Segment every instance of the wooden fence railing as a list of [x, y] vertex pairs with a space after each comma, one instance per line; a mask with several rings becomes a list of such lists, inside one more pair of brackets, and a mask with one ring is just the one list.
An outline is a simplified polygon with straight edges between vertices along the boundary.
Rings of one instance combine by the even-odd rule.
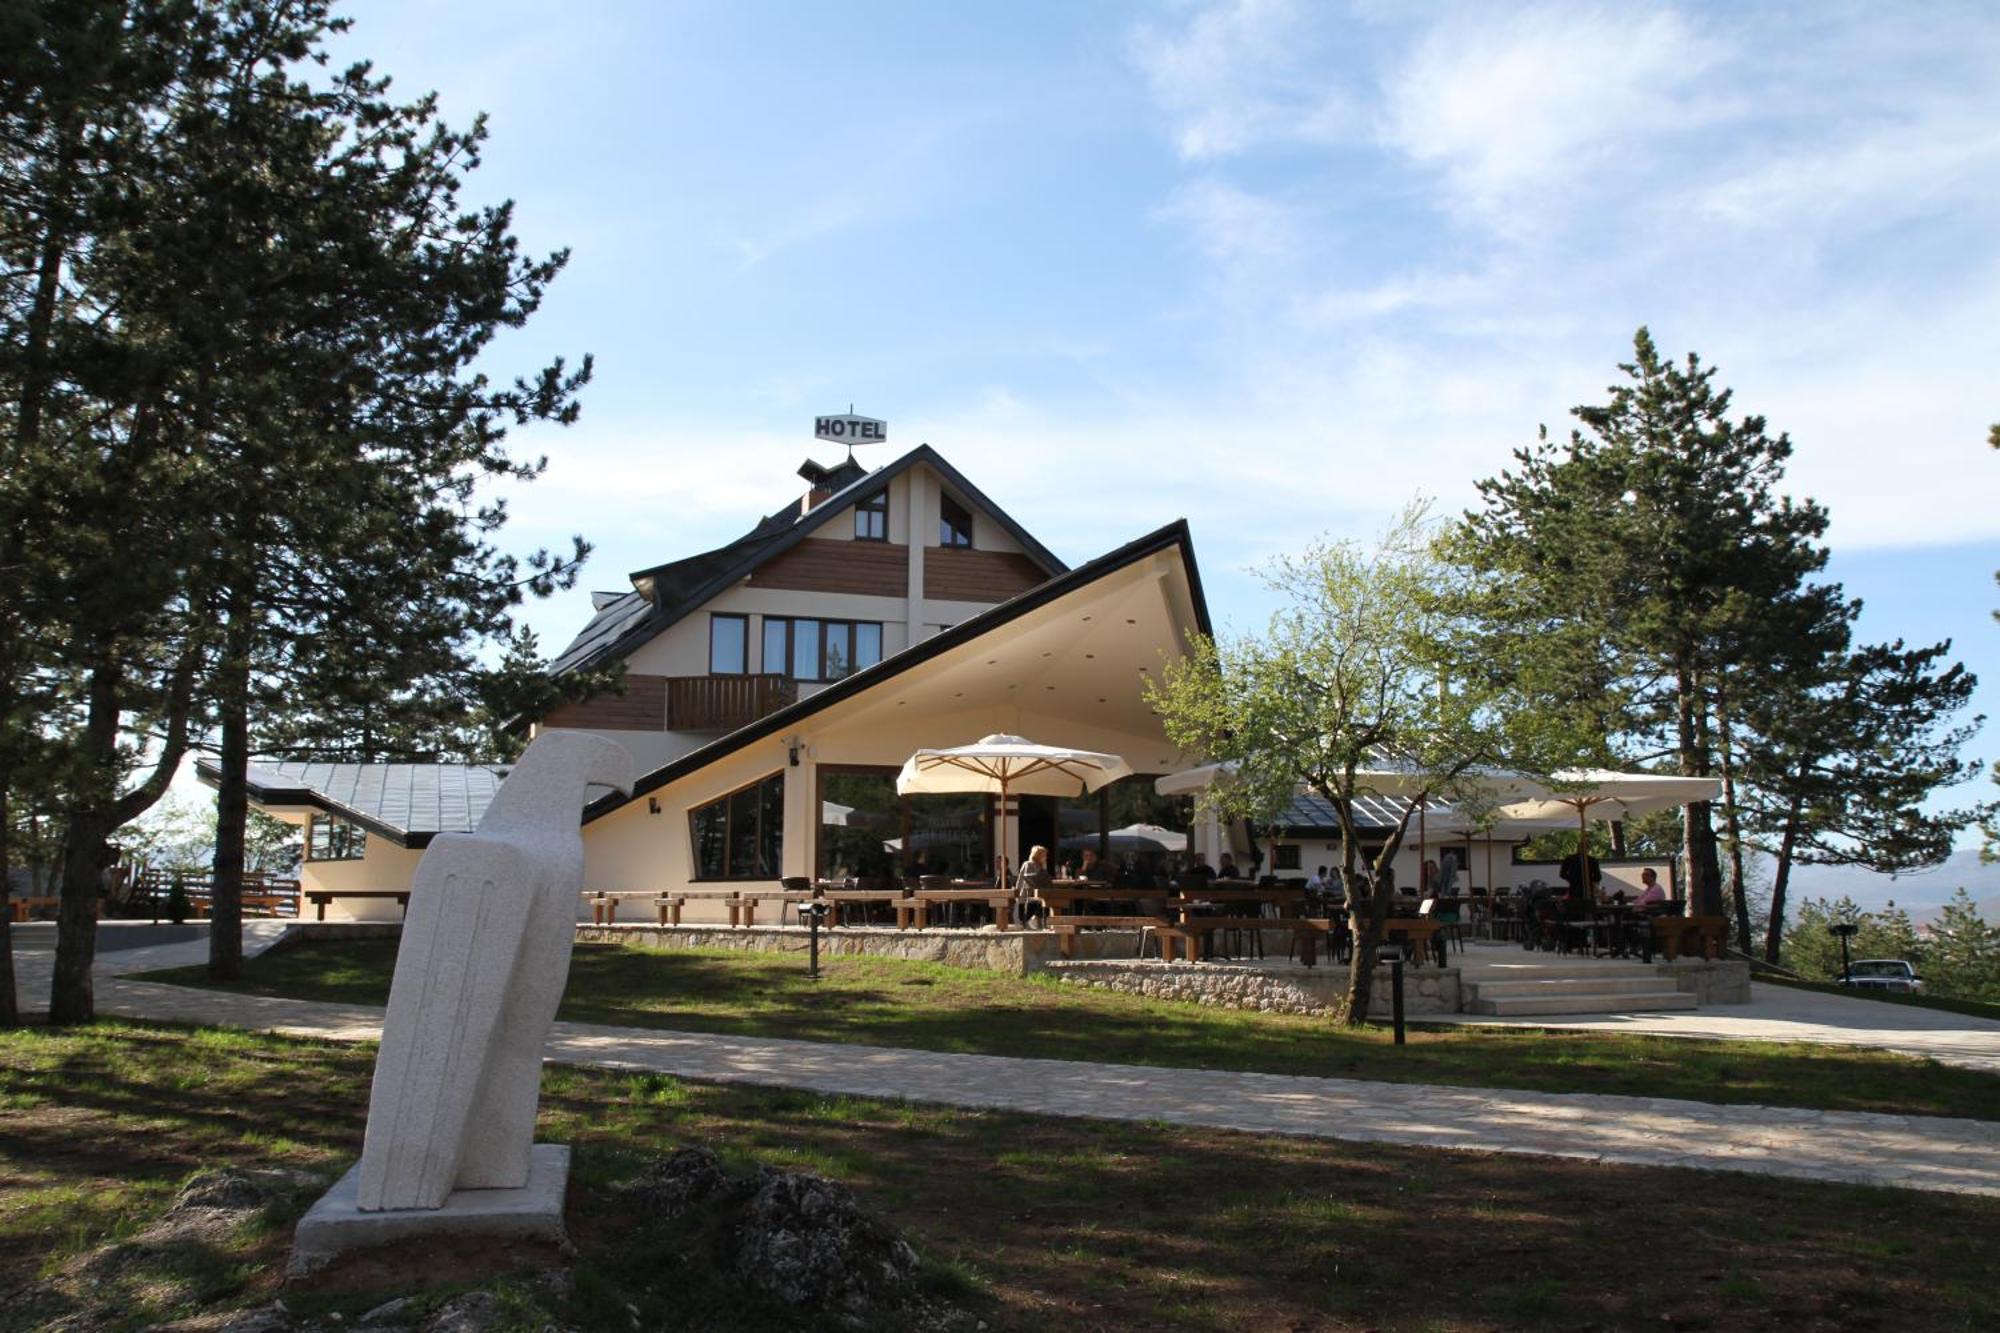
[[[185, 896], [190, 916], [207, 917], [213, 895], [213, 875], [206, 868], [179, 870], [151, 867], [140, 872], [133, 883], [132, 900], [150, 905], [156, 921], [169, 913], [175, 887]], [[300, 913], [300, 881], [266, 872], [244, 872], [241, 910], [246, 917], [297, 917]]]
[[677, 731], [729, 731], [749, 724], [795, 701], [797, 695], [796, 682], [786, 676], [774, 674], [715, 675], [666, 678], [667, 729]]

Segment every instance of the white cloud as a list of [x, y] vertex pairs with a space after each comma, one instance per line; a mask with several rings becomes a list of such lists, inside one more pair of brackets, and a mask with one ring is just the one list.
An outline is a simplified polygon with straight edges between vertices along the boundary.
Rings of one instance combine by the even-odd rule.
[[1703, 77], [1728, 55], [1726, 44], [1669, 9], [1635, 16], [1563, 6], [1523, 10], [1492, 8], [1462, 11], [1431, 28], [1385, 79], [1382, 133], [1385, 144], [1441, 176], [1452, 204], [1489, 226], [1511, 231], [1533, 226], [1576, 206], [1572, 192], [1607, 169], [1622, 180], [1651, 155], [1656, 136], [1686, 133], [1715, 118], [1721, 110], [1701, 88]]
[[1351, 99], [1330, 75], [1313, 8], [1286, 0], [1230, 0], [1198, 11], [1181, 29], [1169, 32], [1155, 26], [1142, 26], [1133, 37], [1134, 54], [1160, 104], [1169, 111], [1176, 146], [1182, 157], [1194, 162], [1228, 157], [1271, 142], [1330, 143], [1350, 134], [1358, 123]]

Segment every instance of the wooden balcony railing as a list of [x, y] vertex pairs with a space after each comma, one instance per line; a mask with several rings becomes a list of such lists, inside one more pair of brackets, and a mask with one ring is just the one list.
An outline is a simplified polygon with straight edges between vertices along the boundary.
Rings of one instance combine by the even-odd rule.
[[796, 682], [782, 674], [714, 675], [666, 678], [667, 729], [674, 731], [706, 731], [727, 732], [748, 724], [797, 700]]

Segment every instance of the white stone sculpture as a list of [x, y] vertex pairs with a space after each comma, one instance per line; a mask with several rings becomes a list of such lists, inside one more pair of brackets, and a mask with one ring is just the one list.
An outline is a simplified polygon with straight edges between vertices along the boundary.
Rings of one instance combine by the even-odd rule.
[[300, 1222], [293, 1269], [310, 1269], [341, 1250], [394, 1240], [426, 1229], [398, 1226], [394, 1218], [450, 1216], [454, 1233], [547, 1234], [558, 1241], [567, 1150], [532, 1145], [544, 1047], [566, 983], [583, 874], [580, 814], [591, 784], [632, 791], [632, 761], [624, 747], [589, 733], [556, 730], [537, 737], [502, 784], [475, 832], [436, 836], [414, 874], [375, 1072], [361, 1163]]

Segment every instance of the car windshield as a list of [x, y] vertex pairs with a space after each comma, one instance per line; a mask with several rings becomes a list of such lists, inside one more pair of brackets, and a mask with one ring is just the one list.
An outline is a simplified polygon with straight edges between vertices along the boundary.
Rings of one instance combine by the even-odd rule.
[[1907, 978], [1909, 971], [1907, 964], [1899, 961], [1860, 961], [1852, 965], [1852, 976], [1863, 978], [1887, 978], [1900, 979]]

